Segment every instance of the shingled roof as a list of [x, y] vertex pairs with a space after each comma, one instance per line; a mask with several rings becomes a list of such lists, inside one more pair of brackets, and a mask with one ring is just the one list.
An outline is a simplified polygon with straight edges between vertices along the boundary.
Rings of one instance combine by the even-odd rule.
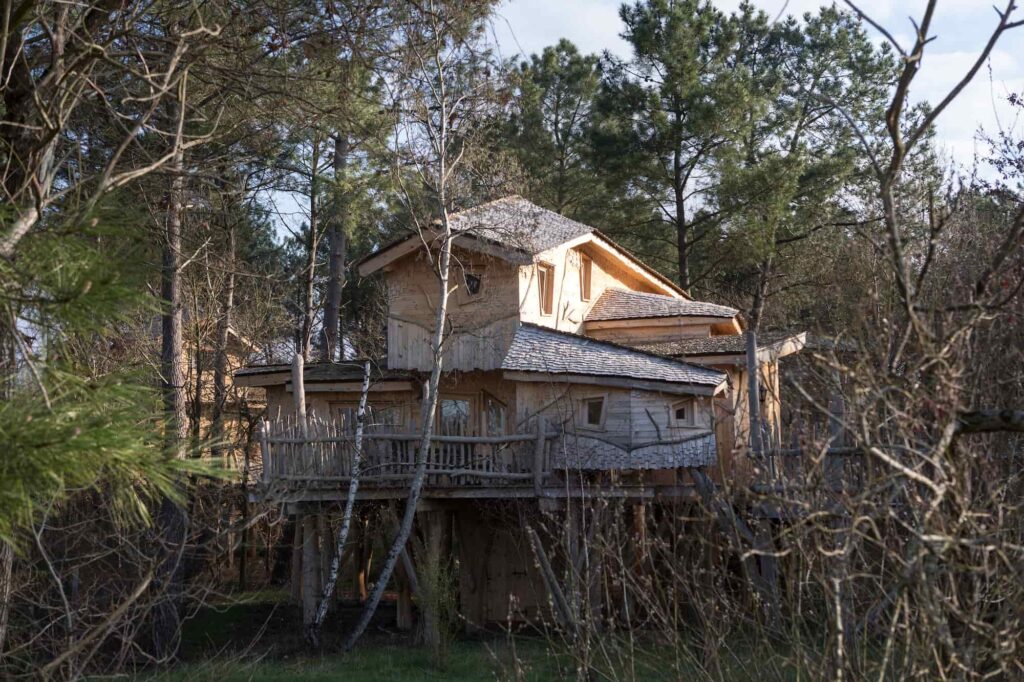
[[[720, 355], [741, 355], [746, 353], [746, 335], [739, 334], [704, 337], [686, 337], [669, 341], [629, 344], [631, 348], [668, 357], [679, 358]], [[758, 335], [758, 351], [771, 351], [789, 341], [797, 342], [800, 348], [806, 348], [812, 343], [804, 332], [770, 332]]]
[[452, 214], [450, 221], [453, 231], [459, 234], [475, 236], [534, 255], [553, 247], [592, 232], [593, 228], [536, 205], [518, 196], [509, 196]]
[[597, 321], [682, 316], [715, 317], [732, 319], [739, 312], [732, 308], [705, 302], [670, 297], [665, 295], [633, 291], [617, 288], [608, 288], [600, 297], [585, 317], [586, 321]]
[[517, 330], [502, 366], [502, 370], [626, 378], [650, 381], [717, 387], [725, 380], [725, 373], [616, 344], [526, 323]]
[[[314, 363], [306, 364], [303, 369], [303, 377], [306, 382], [338, 382], [359, 381], [363, 379], [364, 371], [360, 361], [351, 361], [344, 363]], [[251, 377], [259, 377], [281, 375], [281, 384], [291, 380], [292, 364], [272, 364], [270, 365], [250, 365], [234, 371], [234, 378], [245, 380]], [[389, 380], [404, 380], [413, 377], [414, 373], [409, 371], [387, 369], [382, 362], [374, 362], [371, 366], [371, 381], [375, 382]]]

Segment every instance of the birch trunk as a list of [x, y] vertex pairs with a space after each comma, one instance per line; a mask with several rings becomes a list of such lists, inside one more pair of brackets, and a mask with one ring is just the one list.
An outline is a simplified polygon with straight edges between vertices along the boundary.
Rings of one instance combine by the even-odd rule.
[[[359, 620], [353, 630], [344, 642], [343, 648], [347, 651], [353, 647], [368, 625], [391, 578], [396, 562], [406, 546], [411, 533], [426, 474], [428, 456], [432, 441], [433, 427], [438, 399], [438, 389], [441, 376], [444, 335], [449, 289], [449, 280], [451, 249], [451, 230], [443, 191], [440, 196], [441, 204], [442, 240], [438, 271], [438, 302], [435, 314], [435, 326], [431, 344], [434, 362], [429, 379], [424, 389], [424, 397], [421, 415], [422, 433], [416, 458], [416, 466], [399, 532], [387, 554], [381, 571]], [[443, 164], [441, 177], [444, 177]]]
[[310, 170], [309, 222], [307, 240], [307, 260], [305, 272], [302, 330], [301, 343], [301, 351], [304, 361], [311, 358], [312, 330], [315, 316], [314, 299], [316, 264], [316, 258], [318, 246], [318, 179], [320, 140], [315, 138], [312, 144], [312, 152]]
[[357, 414], [357, 422], [354, 443], [353, 459], [347, 499], [337, 537], [334, 555], [324, 583], [319, 605], [313, 622], [307, 626], [306, 637], [307, 642], [312, 649], [317, 650], [320, 646], [320, 631], [328, 610], [337, 581], [345, 547], [348, 541], [359, 481], [360, 468], [366, 409], [370, 382], [370, 364], [368, 360], [364, 365], [364, 374]]

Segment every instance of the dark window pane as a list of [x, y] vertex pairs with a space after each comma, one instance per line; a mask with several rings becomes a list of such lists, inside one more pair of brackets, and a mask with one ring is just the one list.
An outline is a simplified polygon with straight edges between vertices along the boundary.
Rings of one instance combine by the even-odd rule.
[[465, 273], [465, 280], [467, 292], [471, 295], [476, 295], [480, 293], [482, 285], [482, 279], [480, 275], [468, 273]]
[[441, 430], [441, 435], [451, 435], [456, 436], [469, 435], [470, 404], [468, 400], [460, 399], [442, 399], [440, 404]]
[[603, 411], [603, 398], [597, 398], [595, 399], [591, 399], [586, 402], [586, 423], [589, 425], [600, 425]]
[[493, 397], [486, 395], [484, 401], [485, 401], [484, 414], [484, 422], [487, 436], [497, 436], [504, 435], [506, 431], [506, 410], [505, 405]]

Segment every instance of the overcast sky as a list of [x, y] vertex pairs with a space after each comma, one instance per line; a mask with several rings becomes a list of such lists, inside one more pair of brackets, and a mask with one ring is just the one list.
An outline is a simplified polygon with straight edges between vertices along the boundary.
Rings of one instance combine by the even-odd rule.
[[[619, 35], [623, 27], [617, 13], [622, 0], [504, 0], [492, 27], [503, 57], [534, 53], [564, 37], [571, 39], [582, 52], [600, 52], [606, 49], [627, 59], [630, 55], [629, 47]], [[1004, 35], [990, 59], [988, 67], [979, 72], [972, 83], [939, 119], [938, 130], [940, 145], [955, 162], [969, 165], [975, 152], [984, 154], [984, 147], [976, 141], [979, 126], [990, 132], [1016, 125], [1005, 99], [1009, 92], [1024, 92], [1024, 26]], [[990, 0], [939, 0], [932, 32], [936, 39], [929, 47], [911, 93], [915, 100], [938, 101], [965, 72], [987, 40], [997, 19]], [[919, 17], [925, 0], [862, 0], [858, 6], [891, 32], [908, 50], [912, 43], [909, 16]], [[755, 4], [774, 17], [782, 13], [800, 15], [827, 3], [816, 0], [755, 0]], [[737, 8], [741, 0], [715, 0], [715, 4], [727, 12]], [[1017, 12], [1024, 19], [1024, 9]]]

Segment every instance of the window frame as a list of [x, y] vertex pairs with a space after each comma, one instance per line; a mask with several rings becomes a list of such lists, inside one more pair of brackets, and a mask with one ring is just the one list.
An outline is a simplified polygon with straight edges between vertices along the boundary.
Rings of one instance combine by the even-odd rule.
[[[488, 391], [482, 390], [481, 395], [479, 414], [480, 431], [482, 436], [489, 437], [500, 437], [508, 434], [509, 420], [509, 414], [507, 404]], [[489, 410], [491, 406], [498, 406], [502, 413], [503, 428], [500, 433], [490, 433], [490, 427]]]
[[[669, 415], [670, 425], [674, 427], [694, 427], [696, 424], [696, 400], [693, 398], [683, 398], [673, 401], [669, 406]], [[687, 418], [683, 420], [679, 420], [676, 415], [677, 407], [685, 405], [687, 409]]]
[[580, 288], [581, 300], [588, 302], [592, 299], [593, 272], [593, 261], [591, 257], [584, 253], [580, 252], [580, 264], [579, 268], [580, 280]]
[[[578, 422], [581, 428], [593, 430], [604, 430], [606, 422], [608, 407], [608, 393], [601, 393], [599, 394], [590, 394], [579, 398], [579, 409]], [[589, 421], [589, 406], [593, 401], [601, 400], [601, 410], [600, 419], [598, 424], [594, 424]]]
[[[539, 307], [541, 316], [552, 316], [554, 312], [554, 291], [555, 267], [553, 264], [541, 261], [537, 265], [537, 278]], [[546, 274], [542, 282], [541, 273]]]
[[477, 434], [479, 427], [477, 420], [478, 406], [477, 396], [471, 394], [449, 393], [441, 393], [438, 397], [437, 407], [435, 417], [435, 433], [438, 435], [453, 435], [443, 433], [443, 417], [442, 402], [446, 400], [453, 401], [462, 401], [468, 403], [466, 433], [461, 435], [473, 436]]
[[[384, 427], [392, 428], [396, 433], [409, 426], [407, 416], [407, 403], [395, 400], [387, 400], [382, 402], [367, 402], [364, 428], [370, 429]], [[359, 402], [354, 400], [337, 400], [328, 402], [328, 407], [332, 418], [337, 418], [339, 412], [343, 410], [350, 411], [352, 419], [351, 425], [352, 429], [351, 433], [355, 432]], [[375, 418], [375, 413], [386, 410], [393, 411], [397, 423], [391, 424], [378, 423]]]

